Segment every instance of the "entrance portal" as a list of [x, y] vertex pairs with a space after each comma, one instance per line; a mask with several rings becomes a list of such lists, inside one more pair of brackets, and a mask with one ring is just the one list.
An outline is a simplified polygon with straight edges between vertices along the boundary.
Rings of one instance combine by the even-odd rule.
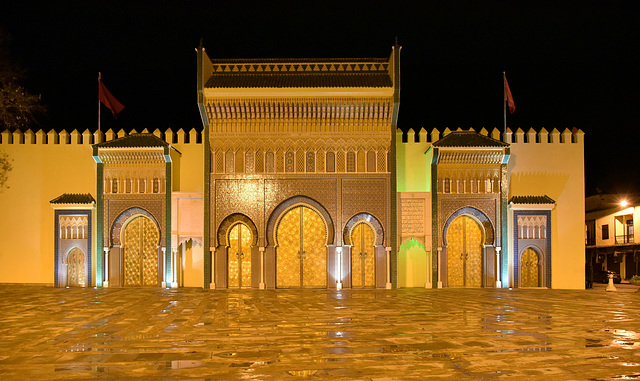
[[277, 273], [276, 280], [278, 288], [327, 288], [327, 275], [326, 240], [327, 234], [324, 222], [320, 215], [308, 207], [298, 206], [288, 211], [281, 219], [276, 231], [277, 247], [276, 251], [277, 261]]
[[463, 215], [456, 218], [449, 226], [447, 233], [447, 240], [448, 246], [447, 255], [448, 287], [482, 287], [482, 246], [483, 238], [482, 229], [476, 221], [469, 216]]
[[375, 287], [375, 248], [374, 246], [375, 238], [373, 230], [368, 224], [361, 222], [354, 227], [352, 231], [351, 238], [353, 245], [351, 249], [351, 283], [353, 288], [371, 287]]
[[139, 216], [133, 218], [126, 226], [123, 233], [124, 269], [124, 286], [159, 286], [158, 267], [158, 257], [157, 246], [159, 239], [159, 233], [154, 223], [148, 218], [144, 216]]
[[72, 287], [86, 287], [85, 272], [85, 257], [83, 252], [78, 248], [74, 248], [68, 253], [67, 258], [67, 286]]
[[230, 229], [229, 237], [228, 266], [228, 287], [233, 288], [251, 288], [251, 247], [252, 237], [250, 229], [242, 223], [238, 223]]
[[539, 276], [539, 256], [536, 250], [532, 248], [527, 248], [523, 253], [521, 257], [521, 264], [520, 275], [521, 283], [520, 287], [540, 287]]

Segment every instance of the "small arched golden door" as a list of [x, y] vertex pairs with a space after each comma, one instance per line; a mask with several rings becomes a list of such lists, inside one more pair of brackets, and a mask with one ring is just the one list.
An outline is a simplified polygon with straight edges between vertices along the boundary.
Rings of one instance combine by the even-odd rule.
[[311, 208], [303, 206], [291, 208], [280, 220], [276, 232], [277, 245], [276, 252], [277, 269], [276, 282], [278, 288], [327, 288], [327, 255], [326, 242], [327, 232], [325, 224], [321, 216]]
[[361, 222], [354, 227], [351, 234], [352, 247], [351, 248], [351, 284], [353, 288], [375, 287], [375, 249], [374, 244], [375, 236], [373, 230], [368, 224]]
[[540, 266], [540, 260], [539, 253], [533, 248], [529, 247], [522, 252], [520, 264], [520, 287], [541, 287]]
[[67, 286], [72, 287], [86, 287], [86, 281], [85, 256], [81, 249], [76, 247], [69, 251], [66, 259], [67, 269]]
[[144, 216], [135, 216], [126, 225], [122, 234], [123, 239], [124, 259], [124, 286], [159, 286], [158, 260], [158, 252], [159, 232], [154, 222]]
[[230, 230], [228, 240], [229, 244], [228, 257], [228, 288], [251, 288], [251, 249], [252, 235], [250, 229], [242, 223], [236, 223]]
[[482, 253], [483, 231], [479, 224], [472, 218], [466, 215], [462, 215], [453, 220], [449, 226], [447, 232], [447, 261], [448, 287], [482, 287], [482, 274], [483, 262]]

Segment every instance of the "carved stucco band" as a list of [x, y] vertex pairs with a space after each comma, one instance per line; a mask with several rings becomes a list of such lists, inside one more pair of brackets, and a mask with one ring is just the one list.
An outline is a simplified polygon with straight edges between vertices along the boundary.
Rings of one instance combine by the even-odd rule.
[[162, 231], [158, 222], [152, 214], [146, 210], [138, 207], [134, 207], [128, 209], [119, 215], [114, 222], [112, 226], [111, 233], [111, 241], [113, 245], [121, 245], [121, 231], [125, 222], [132, 217], [136, 215], [142, 215], [149, 218], [156, 226], [158, 230], [159, 234], [159, 245], [162, 241]]
[[327, 229], [327, 237], [326, 244], [330, 245], [334, 244], [334, 233], [335, 231], [334, 224], [327, 210], [318, 202], [308, 197], [302, 196], [295, 196], [283, 202], [275, 208], [268, 221], [267, 226], [267, 237], [268, 245], [275, 246], [276, 242], [276, 225], [285, 212], [296, 206], [306, 206], [311, 208], [320, 214], [326, 223]]
[[363, 221], [367, 223], [374, 229], [375, 235], [375, 245], [383, 245], [384, 241], [384, 233], [383, 228], [378, 219], [372, 215], [368, 213], [361, 213], [352, 217], [347, 223], [343, 232], [343, 241], [345, 245], [352, 245], [351, 238], [351, 233], [354, 227], [359, 223]]
[[482, 225], [485, 232], [485, 245], [494, 245], [494, 230], [490, 220], [484, 213], [479, 210], [472, 207], [465, 207], [460, 209], [455, 212], [448, 218], [443, 230], [443, 240], [445, 247], [447, 244], [447, 237], [446, 233], [451, 222], [456, 218], [462, 215], [468, 215], [472, 216]]
[[251, 246], [257, 246], [258, 232], [256, 226], [250, 218], [243, 214], [235, 213], [228, 216], [223, 220], [219, 226], [217, 234], [218, 241], [218, 245], [223, 246], [230, 246], [227, 240], [229, 231], [236, 223], [242, 223], [248, 227], [251, 230], [252, 238]]

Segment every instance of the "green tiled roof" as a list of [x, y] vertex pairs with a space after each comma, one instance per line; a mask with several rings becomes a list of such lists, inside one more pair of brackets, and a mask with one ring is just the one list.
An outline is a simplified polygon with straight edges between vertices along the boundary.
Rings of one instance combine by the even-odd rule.
[[83, 194], [65, 193], [60, 196], [50, 201], [51, 204], [90, 204], [95, 203], [95, 200], [90, 193]]
[[513, 196], [509, 202], [515, 204], [555, 204], [555, 201], [546, 195], [542, 196], [534, 196], [528, 195], [526, 196]]
[[450, 133], [446, 136], [433, 144], [434, 147], [505, 147], [510, 145], [503, 142], [481, 134], [471, 131], [456, 131]]
[[374, 88], [391, 87], [392, 83], [390, 76], [387, 72], [364, 72], [350, 73], [323, 72], [259, 73], [254, 72], [250, 73], [214, 73], [204, 87], [211, 88], [317, 88], [340, 87], [370, 87]]
[[148, 147], [165, 147], [169, 145], [165, 141], [150, 133], [142, 134], [131, 134], [131, 135], [104, 142], [94, 145], [99, 148], [125, 148]]

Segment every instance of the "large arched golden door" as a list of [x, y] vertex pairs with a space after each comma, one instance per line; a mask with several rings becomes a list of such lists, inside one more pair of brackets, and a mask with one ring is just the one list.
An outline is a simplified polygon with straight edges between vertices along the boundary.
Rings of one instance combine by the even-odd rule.
[[456, 218], [449, 226], [447, 233], [447, 259], [448, 287], [482, 287], [482, 247], [483, 237], [482, 230], [478, 223], [470, 217], [464, 215]]
[[326, 229], [324, 222], [318, 213], [307, 207], [300, 206], [289, 210], [281, 219], [276, 230], [277, 244], [277, 288], [295, 288], [299, 287], [312, 288], [326, 288], [327, 284]]
[[361, 222], [354, 227], [351, 234], [352, 245], [351, 252], [351, 284], [353, 288], [371, 287], [375, 287], [375, 253], [374, 240], [375, 238], [373, 230], [368, 224]]
[[526, 248], [521, 257], [520, 278], [520, 287], [540, 287], [539, 276], [539, 254], [535, 249], [531, 248]]
[[86, 287], [85, 254], [78, 248], [74, 248], [68, 253], [66, 262], [67, 266], [67, 286], [74, 287]]
[[126, 226], [123, 233], [124, 265], [124, 286], [156, 286], [159, 284], [158, 269], [158, 258], [157, 245], [159, 241], [159, 233], [155, 224], [148, 218], [144, 216], [139, 216], [133, 218]]
[[251, 247], [252, 237], [250, 229], [242, 223], [238, 223], [232, 227], [229, 233], [228, 269], [228, 287], [233, 288], [251, 288]]

